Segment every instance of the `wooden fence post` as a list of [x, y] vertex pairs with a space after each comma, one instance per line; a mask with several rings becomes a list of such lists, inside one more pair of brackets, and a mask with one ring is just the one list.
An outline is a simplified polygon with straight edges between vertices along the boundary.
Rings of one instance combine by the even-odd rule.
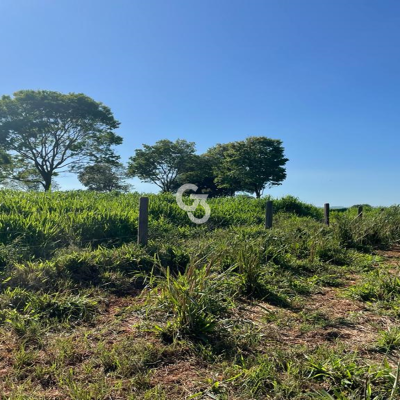
[[266, 208], [266, 217], [265, 228], [268, 229], [272, 228], [273, 222], [273, 202], [271, 201], [267, 201]]
[[139, 245], [147, 245], [148, 241], [148, 210], [149, 198], [147, 197], [141, 197], [140, 199], [139, 208], [138, 231], [138, 236], [137, 240]]
[[324, 206], [324, 222], [328, 227], [330, 224], [330, 205], [329, 203], [325, 203]]
[[360, 218], [360, 220], [363, 216], [363, 206], [359, 206], [358, 209], [358, 218]]

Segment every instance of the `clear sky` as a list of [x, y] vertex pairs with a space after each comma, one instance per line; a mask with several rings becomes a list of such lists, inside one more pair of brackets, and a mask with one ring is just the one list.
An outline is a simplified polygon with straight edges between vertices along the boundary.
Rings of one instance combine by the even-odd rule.
[[[400, 202], [400, 0], [58, 0], [0, 0], [0, 94], [9, 94], [22, 89], [43, 89], [64, 92], [82, 92], [109, 106], [122, 124], [118, 132], [125, 139], [118, 151], [125, 162], [142, 143], [151, 144], [162, 138], [195, 140], [199, 153], [216, 144], [262, 135], [282, 140], [288, 157], [287, 180], [280, 186], [267, 191], [276, 196], [291, 194], [314, 204], [350, 205], [360, 203], [388, 205]], [[63, 177], [59, 182], [64, 189], [79, 188], [79, 182], [74, 177]], [[156, 187], [134, 181], [138, 191], [157, 191]]]

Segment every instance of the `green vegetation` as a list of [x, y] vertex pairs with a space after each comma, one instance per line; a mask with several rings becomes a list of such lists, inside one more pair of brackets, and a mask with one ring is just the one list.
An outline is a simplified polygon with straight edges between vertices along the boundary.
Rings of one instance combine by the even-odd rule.
[[131, 186], [125, 182], [126, 174], [125, 168], [121, 165], [112, 165], [98, 162], [98, 163], [84, 167], [78, 174], [78, 178], [82, 185], [86, 187], [89, 191], [108, 192], [116, 191], [127, 192]]
[[122, 143], [122, 138], [113, 132], [119, 125], [108, 107], [82, 94], [63, 94], [52, 91], [38, 90], [22, 90], [14, 93], [13, 97], [3, 95], [0, 99], [0, 180], [22, 183], [23, 187], [36, 190], [40, 187], [47, 191], [51, 189], [53, 178], [61, 172], [66, 170], [78, 172], [85, 166], [99, 163], [104, 164], [117, 165], [119, 158], [114, 152], [113, 147]]
[[57, 187], [56, 177], [63, 172], [77, 173], [80, 183], [90, 191], [105, 192], [127, 192], [131, 187], [124, 181], [128, 177], [136, 177], [143, 181], [157, 185], [163, 193], [175, 192], [182, 184], [191, 183], [197, 185], [201, 193], [207, 193], [210, 197], [231, 196], [238, 192], [252, 193], [259, 199], [265, 188], [281, 184], [286, 178], [286, 161], [282, 141], [265, 137], [249, 137], [244, 140], [216, 145], [203, 154], [196, 154], [195, 143], [180, 139], [173, 142], [167, 139], [159, 140], [153, 145], [143, 144], [143, 149], [136, 149], [126, 166], [120, 162], [120, 156], [116, 154], [114, 147], [122, 144], [123, 139], [115, 133], [120, 124], [107, 106], [81, 93], [64, 94], [46, 90], [20, 90], [11, 95], [0, 96], [0, 187], [23, 189], [29, 191], [50, 191]]
[[157, 142], [152, 146], [144, 144], [142, 149], [137, 149], [134, 156], [130, 158], [128, 169], [130, 176], [136, 176], [144, 182], [152, 183], [158, 186], [164, 192], [170, 192], [176, 189], [176, 184], [178, 177], [189, 169], [192, 161], [195, 156], [195, 143], [179, 139], [175, 142], [165, 139]]
[[26, 193], [0, 190], [0, 398], [9, 399], [209, 399], [396, 399], [400, 397], [398, 380], [400, 297], [400, 254], [394, 246], [400, 239], [400, 210], [397, 206], [384, 209], [367, 208], [362, 218], [357, 218], [357, 209], [331, 213], [331, 227], [322, 224], [322, 210], [291, 197], [274, 200], [274, 228], [264, 230], [265, 199], [254, 199], [243, 196], [210, 199], [211, 217], [206, 225], [193, 225], [170, 194], [150, 195], [149, 246], [136, 245], [139, 194], [83, 192]]
[[286, 171], [284, 167], [288, 159], [284, 157], [284, 149], [280, 140], [272, 139], [265, 137], [249, 137], [245, 140], [216, 145], [203, 154], [199, 155], [195, 154], [195, 143], [179, 139], [174, 142], [167, 140], [160, 140], [152, 146], [144, 144], [142, 149], [137, 149], [128, 164], [128, 172], [130, 176], [137, 177], [143, 181], [156, 184], [163, 193], [175, 191], [182, 185], [188, 183], [195, 184], [202, 193], [206, 193], [211, 197], [227, 196], [233, 195], [237, 192], [245, 192], [255, 194], [256, 198], [260, 198], [265, 188], [279, 185], [286, 177]]
[[284, 167], [288, 159], [284, 157], [284, 150], [281, 141], [264, 137], [248, 137], [246, 140], [229, 143], [225, 145], [219, 145], [209, 150], [209, 154], [222, 154], [219, 164], [215, 170], [215, 181], [219, 187], [233, 188], [237, 191], [244, 191], [250, 193], [254, 193], [257, 198], [260, 198], [265, 188], [281, 184], [286, 177], [286, 171]]

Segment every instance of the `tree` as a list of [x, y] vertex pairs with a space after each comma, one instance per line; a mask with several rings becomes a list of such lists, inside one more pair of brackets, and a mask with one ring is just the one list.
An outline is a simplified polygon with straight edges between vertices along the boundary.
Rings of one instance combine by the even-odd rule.
[[221, 187], [230, 187], [236, 191], [238, 190], [253, 193], [259, 198], [266, 187], [271, 187], [280, 184], [286, 177], [286, 171], [284, 167], [288, 159], [284, 157], [284, 151], [281, 141], [264, 137], [250, 137], [243, 141], [233, 142], [226, 145], [218, 145], [225, 146], [222, 152], [222, 159], [220, 167], [217, 172], [216, 183]]
[[36, 169], [32, 169], [25, 161], [21, 160], [19, 167], [19, 172], [20, 180], [13, 180], [12, 178], [14, 174], [16, 166], [13, 163], [12, 157], [8, 154], [2, 149], [0, 149], [0, 185], [4, 187], [18, 190], [39, 191], [41, 186], [38, 182], [40, 176]]
[[195, 184], [198, 188], [197, 193], [207, 194], [211, 197], [231, 196], [234, 194], [234, 190], [230, 187], [219, 187], [216, 182], [217, 172], [220, 167], [221, 159], [210, 151], [206, 152], [208, 153], [194, 156], [188, 171], [180, 174], [177, 180], [176, 188], [184, 184], [189, 183]]
[[0, 148], [0, 184], [5, 184], [3, 183], [7, 182], [8, 178], [10, 175], [10, 171], [12, 166], [11, 163], [11, 158], [4, 150]]
[[78, 173], [78, 178], [81, 183], [91, 191], [108, 192], [115, 191], [126, 192], [130, 189], [130, 185], [125, 183], [126, 173], [122, 165], [115, 166], [109, 164], [100, 163], [87, 166]]
[[226, 195], [233, 196], [236, 192], [241, 190], [241, 183], [236, 175], [232, 174], [229, 174], [229, 170], [226, 162], [228, 153], [232, 151], [232, 147], [234, 142], [230, 142], [232, 143], [219, 144], [207, 150], [208, 151], [204, 154], [209, 161], [212, 166], [212, 169], [214, 177], [214, 183], [222, 195]]
[[53, 178], [63, 171], [78, 172], [88, 164], [99, 163], [117, 164], [119, 157], [113, 152], [113, 146], [122, 144], [122, 138], [113, 132], [120, 124], [115, 119], [110, 109], [104, 105], [83, 94], [63, 94], [51, 91], [42, 91], [25, 90], [14, 93], [13, 97], [3, 95], [0, 100], [0, 145], [11, 161], [10, 179], [28, 184], [41, 184], [45, 191], [50, 190]]
[[144, 144], [142, 149], [137, 149], [134, 156], [130, 157], [128, 165], [128, 175], [132, 177], [137, 177], [144, 182], [153, 183], [157, 185], [163, 192], [170, 192], [175, 189], [178, 178], [181, 174], [188, 171], [194, 159], [195, 151], [195, 143], [179, 139], [174, 142], [167, 140], [161, 140], [157, 142], [152, 146]]

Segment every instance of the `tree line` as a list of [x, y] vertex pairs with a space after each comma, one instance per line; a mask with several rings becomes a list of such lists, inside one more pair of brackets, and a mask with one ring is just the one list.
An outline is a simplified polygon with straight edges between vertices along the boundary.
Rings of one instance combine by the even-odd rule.
[[237, 192], [245, 192], [261, 196], [265, 188], [280, 184], [286, 177], [285, 165], [287, 161], [281, 141], [262, 136], [252, 136], [244, 140], [216, 145], [203, 154], [197, 154], [195, 143], [180, 139], [174, 142], [166, 139], [158, 141], [153, 145], [143, 144], [142, 149], [136, 149], [125, 167], [114, 148], [122, 144], [123, 138], [115, 133], [120, 124], [115, 118], [109, 107], [83, 94], [71, 93], [67, 94], [51, 91], [21, 90], [10, 96], [3, 95], [0, 100], [0, 185], [32, 190], [49, 190], [56, 185], [55, 178], [63, 172], [76, 173], [80, 182], [89, 190], [102, 191], [129, 191], [130, 185], [126, 183], [126, 178], [137, 177], [142, 181], [155, 184], [164, 192], [175, 192], [182, 184], [192, 183], [198, 186], [200, 191], [213, 197], [233, 195]]

